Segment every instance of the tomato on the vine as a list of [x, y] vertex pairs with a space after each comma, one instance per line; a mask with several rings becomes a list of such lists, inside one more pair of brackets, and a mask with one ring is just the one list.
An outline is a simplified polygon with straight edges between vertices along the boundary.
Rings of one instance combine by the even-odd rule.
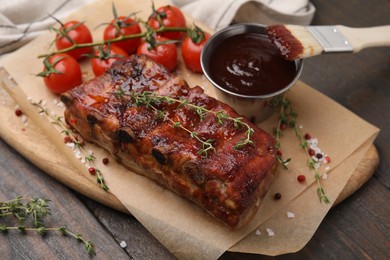
[[56, 94], [62, 93], [73, 88], [78, 85], [82, 83], [82, 75], [79, 63], [71, 56], [67, 54], [64, 53], [60, 54], [56, 54], [50, 57], [44, 61], [44, 71], [40, 73], [36, 76], [40, 76], [44, 78], [44, 82], [47, 87], [51, 91]]
[[150, 43], [143, 41], [140, 45], [137, 51], [137, 54], [143, 54], [148, 56], [156, 62], [161, 64], [165, 67], [171, 72], [176, 67], [177, 61], [177, 46], [173, 43], [169, 43], [169, 39], [162, 37], [156, 37], [156, 46], [152, 49]]
[[190, 35], [190, 34], [186, 36], [182, 43], [181, 50], [183, 59], [187, 68], [194, 72], [201, 73], [202, 71], [200, 58], [202, 50], [205, 44], [210, 37], [210, 34], [199, 31], [197, 31], [192, 35]]
[[[160, 7], [154, 11], [148, 21], [148, 25], [155, 30], [161, 27], [160, 20], [164, 27], [186, 27], [186, 21], [184, 16], [180, 9], [174, 6], [167, 5]], [[182, 32], [166, 32], [158, 34], [169, 39], [178, 40], [182, 39], [185, 33]]]
[[95, 55], [91, 60], [92, 69], [96, 77], [104, 73], [106, 69], [112, 65], [115, 61], [128, 57], [128, 54], [122, 49], [114, 45], [109, 46], [105, 45], [104, 47], [100, 48], [95, 53]]
[[[141, 33], [141, 29], [138, 23], [132, 18], [123, 16], [118, 17], [113, 19], [109, 25], [105, 28], [104, 33], [104, 40], [108, 40], [116, 38], [122, 35], [123, 36], [132, 35]], [[130, 39], [122, 41], [116, 42], [111, 43], [112, 46], [115, 45], [119, 47], [125, 51], [129, 54], [135, 53], [141, 41], [141, 38], [133, 38], [135, 39]]]
[[[57, 34], [55, 40], [56, 49], [61, 50], [73, 46], [75, 43], [78, 44], [92, 43], [92, 36], [90, 31], [87, 26], [83, 23], [78, 21], [69, 21], [61, 26], [60, 29], [51, 28], [58, 33]], [[92, 51], [92, 47], [86, 47], [82, 48], [78, 48], [74, 50], [69, 51], [66, 53], [78, 60], [83, 57], [82, 55], [90, 53]]]

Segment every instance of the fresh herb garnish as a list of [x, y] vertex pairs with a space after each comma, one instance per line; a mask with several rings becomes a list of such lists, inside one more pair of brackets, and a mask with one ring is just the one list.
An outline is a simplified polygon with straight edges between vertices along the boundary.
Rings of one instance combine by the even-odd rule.
[[[298, 126], [297, 119], [298, 114], [294, 110], [291, 102], [287, 98], [287, 92], [278, 100], [280, 107], [279, 118], [278, 123], [274, 130], [274, 134], [277, 142], [276, 146], [279, 151], [281, 146], [280, 142], [280, 138], [283, 134], [283, 130], [287, 127], [293, 128], [296, 138], [298, 139], [299, 145], [305, 152], [308, 158], [307, 161], [307, 165], [311, 171], [313, 171], [317, 186], [317, 194], [319, 198], [320, 202], [329, 203], [330, 201], [326, 195], [320, 180], [320, 176], [318, 171], [318, 167], [316, 167], [316, 161], [309, 155], [309, 151], [308, 144], [301, 131]], [[277, 156], [278, 162], [286, 169], [292, 158], [284, 159], [282, 158], [281, 153]]]
[[178, 104], [178, 107], [185, 107], [195, 111], [201, 121], [205, 118], [207, 114], [213, 114], [218, 124], [223, 125], [225, 121], [229, 120], [232, 121], [235, 128], [245, 127], [246, 131], [246, 137], [240, 140], [234, 147], [234, 149], [240, 149], [245, 146], [254, 144], [250, 137], [254, 134], [254, 129], [244, 122], [242, 117], [234, 118], [230, 116], [222, 111], [216, 111], [210, 110], [203, 106], [196, 105], [185, 99], [179, 99], [166, 96], [157, 95], [155, 92], [126, 92], [122, 87], [118, 86], [114, 95], [119, 98], [130, 98], [133, 103], [137, 106], [142, 106], [151, 109], [156, 112], [157, 118], [161, 118], [170, 122], [173, 127], [177, 127], [187, 132], [190, 136], [198, 141], [202, 144], [202, 148], [198, 152], [199, 155], [207, 156], [210, 151], [215, 151], [215, 147], [213, 145], [214, 140], [212, 139], [204, 140], [197, 135], [199, 134], [184, 127], [180, 122], [170, 119], [167, 113], [158, 109], [157, 106], [164, 102], [169, 105]]
[[[74, 238], [79, 242], [83, 243], [88, 254], [95, 254], [93, 245], [91, 241], [84, 239], [82, 235], [74, 233], [64, 226], [56, 227], [46, 227], [44, 221], [47, 216], [51, 214], [51, 210], [48, 204], [50, 202], [48, 199], [36, 198], [29, 198], [17, 197], [17, 198], [4, 202], [0, 202], [0, 220], [6, 218], [14, 218], [19, 223], [14, 226], [9, 226], [4, 224], [0, 224], [0, 232], [5, 233], [12, 230], [18, 230], [23, 234], [29, 231], [35, 231], [41, 236], [45, 235], [48, 232], [53, 231], [53, 232], [57, 231], [63, 235], [67, 235]], [[31, 222], [31, 226], [27, 225]]]

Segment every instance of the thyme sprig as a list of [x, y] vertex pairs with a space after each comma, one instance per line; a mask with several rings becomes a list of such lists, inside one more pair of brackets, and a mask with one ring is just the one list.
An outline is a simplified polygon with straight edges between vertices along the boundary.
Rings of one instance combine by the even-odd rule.
[[[14, 226], [10, 226], [0, 223], [0, 232], [5, 233], [11, 230], [17, 230], [23, 233], [30, 231], [36, 232], [41, 236], [42, 236], [51, 231], [57, 231], [63, 235], [68, 235], [83, 243], [88, 254], [95, 254], [92, 242], [83, 238], [82, 234], [76, 234], [64, 226], [56, 227], [46, 227], [43, 220], [49, 215], [51, 215], [51, 210], [48, 204], [51, 200], [40, 198], [33, 198], [15, 197], [17, 198], [4, 202], [0, 202], [0, 219], [12, 217], [17, 220], [18, 224]], [[31, 226], [26, 226], [27, 221], [31, 221]]]
[[93, 154], [89, 153], [84, 149], [83, 145], [77, 137], [73, 133], [68, 127], [64, 120], [63, 116], [59, 116], [52, 112], [50, 112], [49, 108], [45, 107], [45, 106], [42, 100], [38, 102], [31, 102], [31, 104], [39, 108], [39, 113], [44, 115], [51, 120], [51, 123], [57, 126], [61, 129], [61, 133], [71, 138], [72, 141], [75, 145], [78, 150], [83, 154], [85, 162], [90, 166], [94, 167], [97, 179], [96, 180], [102, 190], [106, 191], [110, 190], [106, 184], [105, 185], [105, 180], [103, 176], [101, 171], [94, 165], [96, 158]]
[[[275, 137], [277, 141], [277, 149], [281, 148], [280, 147], [280, 138], [283, 133], [283, 129], [288, 126], [294, 130], [295, 135], [298, 139], [299, 145], [305, 152], [308, 158], [307, 161], [307, 165], [310, 170], [314, 172], [314, 176], [317, 186], [317, 194], [319, 198], [320, 202], [331, 203], [325, 192], [322, 186], [318, 169], [316, 166], [316, 162], [309, 154], [309, 150], [308, 143], [305, 139], [298, 125], [297, 120], [298, 115], [294, 109], [291, 102], [287, 98], [287, 93], [285, 93], [279, 101], [280, 107], [279, 118], [277, 126], [274, 130]], [[291, 159], [289, 158], [285, 160], [280, 156], [278, 154], [278, 161], [286, 168]]]
[[147, 91], [141, 92], [127, 92], [121, 87], [117, 85], [117, 91], [113, 94], [117, 97], [121, 98], [125, 97], [129, 97], [136, 106], [143, 106], [153, 110], [157, 113], [158, 117], [170, 121], [173, 127], [177, 127], [189, 133], [190, 137], [195, 139], [202, 144], [202, 149], [198, 150], [198, 154], [207, 156], [209, 151], [215, 151], [215, 147], [213, 145], [214, 139], [209, 139], [205, 141], [199, 137], [197, 132], [190, 130], [182, 125], [179, 121], [175, 121], [168, 117], [167, 113], [158, 109], [156, 106], [164, 102], [170, 105], [177, 103], [179, 107], [186, 107], [196, 112], [201, 121], [204, 120], [207, 114], [213, 114], [219, 125], [223, 125], [226, 120], [232, 121], [235, 128], [244, 127], [246, 130], [246, 137], [240, 140], [234, 147], [234, 149], [240, 149], [245, 146], [254, 144], [250, 137], [254, 134], [254, 129], [244, 121], [242, 117], [235, 118], [230, 116], [222, 111], [216, 111], [210, 110], [203, 106], [196, 105], [185, 99], [179, 99], [167, 96], [157, 95], [156, 93]]

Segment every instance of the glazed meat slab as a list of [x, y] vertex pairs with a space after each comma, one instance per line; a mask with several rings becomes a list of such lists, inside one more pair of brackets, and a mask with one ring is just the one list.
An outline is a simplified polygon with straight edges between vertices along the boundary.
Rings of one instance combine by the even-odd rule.
[[[276, 163], [276, 151], [273, 137], [244, 118], [241, 124], [235, 124], [233, 118], [241, 118], [232, 108], [205, 94], [200, 86], [190, 88], [184, 80], [169, 73], [166, 69], [144, 56], [135, 55], [116, 63], [101, 76], [91, 80], [61, 95], [61, 101], [66, 105], [65, 118], [68, 124], [73, 128], [87, 141], [95, 143], [107, 150], [123, 165], [134, 172], [146, 176], [162, 186], [195, 203], [221, 222], [233, 229], [240, 227], [249, 221], [256, 212], [272, 180]], [[248, 129], [245, 124], [255, 130], [249, 139], [254, 143], [237, 148], [236, 145], [247, 137]], [[212, 112], [199, 113], [195, 107], [202, 107]], [[205, 142], [212, 144], [212, 148], [205, 153]], [[224, 120], [217, 120], [217, 113], [224, 116]], [[170, 103], [162, 97], [171, 97]]]

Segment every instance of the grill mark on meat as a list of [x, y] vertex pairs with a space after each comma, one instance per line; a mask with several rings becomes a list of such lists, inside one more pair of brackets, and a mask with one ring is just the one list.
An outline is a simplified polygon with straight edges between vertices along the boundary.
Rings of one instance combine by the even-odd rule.
[[157, 119], [156, 112], [152, 109], [135, 106], [129, 97], [119, 97], [114, 94], [119, 86], [126, 91], [151, 91], [157, 94], [178, 99], [186, 99], [191, 103], [217, 112], [222, 111], [232, 117], [239, 117], [235, 111], [228, 106], [206, 95], [200, 87], [189, 88], [184, 80], [171, 74], [165, 69], [144, 56], [133, 56], [129, 58], [116, 62], [105, 74], [61, 95], [61, 100], [66, 105], [65, 120], [74, 127], [85, 140], [94, 142], [111, 152], [125, 166], [153, 180], [183, 197], [196, 203], [217, 219], [232, 228], [237, 228], [248, 222], [255, 213], [271, 181], [276, 163], [274, 140], [271, 136], [245, 119], [243, 120], [256, 130], [251, 139], [255, 145], [248, 145], [238, 150], [234, 149], [234, 145], [247, 136], [245, 127], [235, 128], [232, 121], [226, 119], [221, 126], [210, 112], [201, 120], [195, 111], [185, 106], [164, 103], [154, 104], [154, 107], [165, 112], [167, 117], [194, 132], [204, 140], [213, 139], [216, 151], [209, 153], [207, 158], [196, 153], [202, 148], [202, 144], [182, 129], [172, 126], [172, 122], [166, 119]]

